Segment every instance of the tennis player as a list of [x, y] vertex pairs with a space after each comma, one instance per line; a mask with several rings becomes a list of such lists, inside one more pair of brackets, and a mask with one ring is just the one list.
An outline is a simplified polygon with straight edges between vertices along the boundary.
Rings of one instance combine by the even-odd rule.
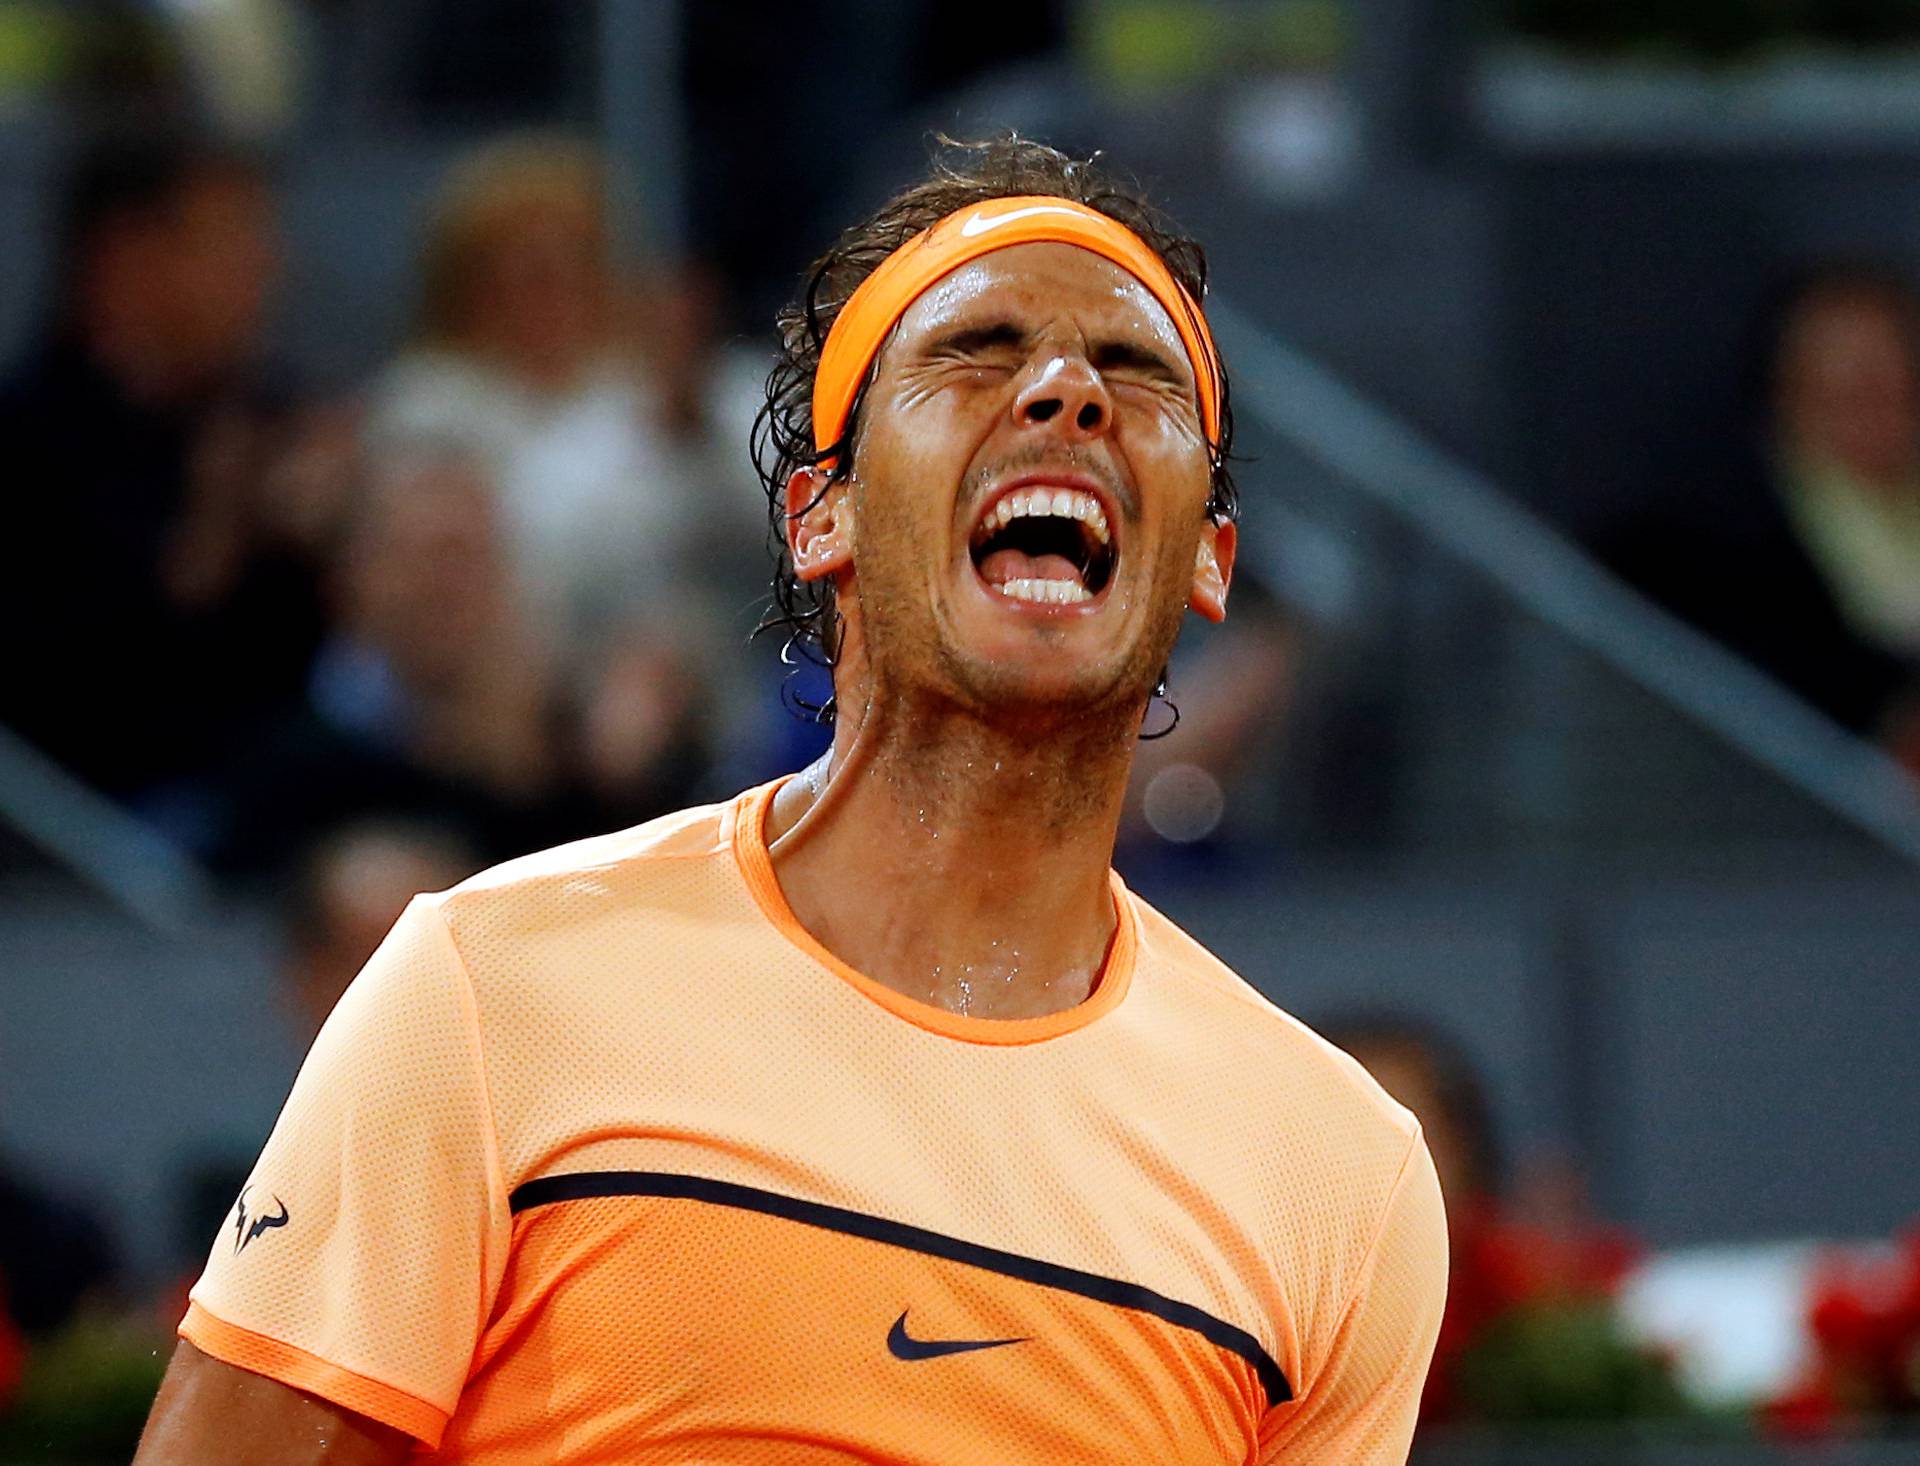
[[1444, 1298], [1442, 1198], [1418, 1126], [1349, 1059], [1286, 1016], [1124, 887], [1109, 867], [1133, 745], [1186, 610], [1222, 617], [1236, 548], [1226, 380], [1202, 311], [1202, 254], [1134, 196], [1048, 148], [1007, 140], [945, 151], [932, 176], [841, 237], [787, 315], [759, 443], [787, 550], [780, 602], [832, 659], [835, 721], [831, 754], [803, 774], [637, 828], [520, 860], [413, 903], [330, 1018], [211, 1253], [138, 1458], [140, 1466], [398, 1462], [417, 1450], [470, 1463], [1402, 1463]]

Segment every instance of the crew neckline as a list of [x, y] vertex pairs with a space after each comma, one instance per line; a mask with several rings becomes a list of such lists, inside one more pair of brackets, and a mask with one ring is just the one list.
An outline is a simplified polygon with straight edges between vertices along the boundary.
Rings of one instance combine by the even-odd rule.
[[878, 1006], [921, 1029], [963, 1042], [993, 1045], [1022, 1045], [1045, 1041], [1082, 1030], [1118, 1006], [1130, 988], [1137, 954], [1137, 934], [1131, 898], [1117, 872], [1107, 872], [1115, 913], [1115, 930], [1093, 990], [1084, 1001], [1058, 1012], [1033, 1018], [993, 1019], [961, 1014], [907, 996], [861, 972], [830, 952], [795, 916], [779, 884], [765, 837], [765, 825], [772, 802], [791, 774], [743, 793], [733, 802], [730, 843], [737, 866], [763, 915], [786, 941]]

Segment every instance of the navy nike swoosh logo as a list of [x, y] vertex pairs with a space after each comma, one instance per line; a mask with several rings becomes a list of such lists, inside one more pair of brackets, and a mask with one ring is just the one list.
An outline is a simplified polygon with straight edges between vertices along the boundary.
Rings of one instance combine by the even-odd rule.
[[893, 1325], [887, 1337], [888, 1350], [897, 1358], [908, 1361], [916, 1361], [1028, 1342], [1025, 1338], [977, 1340], [922, 1340], [912, 1338], [905, 1329], [909, 1310], [903, 1312]]

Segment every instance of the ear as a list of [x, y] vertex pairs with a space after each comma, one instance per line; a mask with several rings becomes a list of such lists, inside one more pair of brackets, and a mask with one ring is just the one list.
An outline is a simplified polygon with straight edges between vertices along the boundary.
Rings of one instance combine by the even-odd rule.
[[1237, 547], [1237, 525], [1230, 520], [1216, 521], [1210, 517], [1203, 526], [1197, 551], [1194, 579], [1189, 604], [1192, 609], [1208, 620], [1218, 623], [1225, 619], [1227, 598]]
[[818, 467], [796, 468], [787, 482], [785, 499], [788, 542], [796, 573], [801, 580], [809, 581], [834, 574], [849, 567], [852, 560], [852, 508], [843, 483], [831, 482], [827, 473]]

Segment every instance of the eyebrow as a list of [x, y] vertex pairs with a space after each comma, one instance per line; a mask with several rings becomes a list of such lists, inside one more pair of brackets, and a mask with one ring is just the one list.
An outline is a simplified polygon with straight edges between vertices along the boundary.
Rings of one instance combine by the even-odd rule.
[[1159, 377], [1176, 386], [1188, 386], [1188, 378], [1166, 354], [1132, 340], [1111, 340], [1094, 344], [1090, 353], [1090, 362], [1096, 370], [1103, 371], [1113, 368], [1131, 369]]
[[[928, 345], [929, 354], [974, 355], [998, 349], [1023, 348], [1031, 339], [1030, 332], [1009, 318], [962, 326], [941, 335]], [[1188, 386], [1187, 375], [1164, 353], [1130, 339], [1113, 339], [1093, 344], [1089, 353], [1090, 364], [1097, 370], [1131, 369], [1159, 377], [1176, 386]]]
[[964, 326], [943, 334], [930, 343], [929, 354], [951, 353], [964, 356], [1002, 348], [1020, 348], [1030, 340], [1030, 334], [1012, 320], [1003, 319]]

